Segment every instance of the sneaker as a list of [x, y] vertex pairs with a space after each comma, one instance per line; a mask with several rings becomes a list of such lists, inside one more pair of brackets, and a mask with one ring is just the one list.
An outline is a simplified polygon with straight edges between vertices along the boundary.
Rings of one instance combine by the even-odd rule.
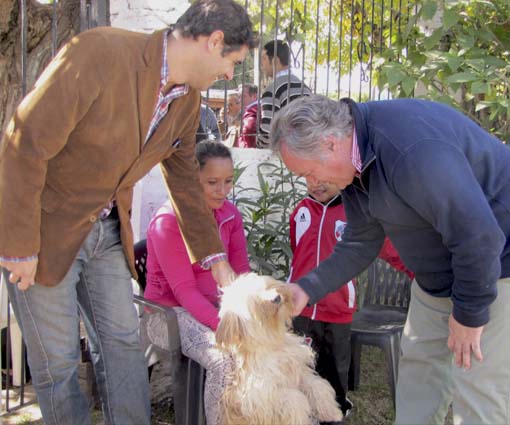
[[353, 404], [351, 400], [350, 400], [346, 397], [344, 401], [341, 404], [341, 409], [345, 419], [346, 418], [350, 415], [350, 414], [353, 408]]

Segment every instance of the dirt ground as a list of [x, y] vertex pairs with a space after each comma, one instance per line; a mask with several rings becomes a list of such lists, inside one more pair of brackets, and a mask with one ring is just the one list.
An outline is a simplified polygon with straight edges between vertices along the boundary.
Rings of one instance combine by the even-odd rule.
[[[380, 349], [369, 347], [363, 347], [360, 383], [359, 390], [347, 394], [354, 404], [354, 408], [351, 415], [345, 421], [345, 425], [389, 425], [393, 423], [394, 414], [392, 401], [387, 383], [385, 359]], [[167, 371], [169, 366], [160, 363], [155, 365], [151, 379], [153, 425], [174, 425], [174, 419], [172, 399], [170, 389], [170, 379]], [[43, 425], [38, 404], [33, 404], [0, 417], [0, 424], [7, 425]], [[94, 409], [93, 414], [93, 425], [103, 425], [102, 413]], [[25, 392], [34, 400], [34, 395], [29, 385]], [[446, 420], [445, 425], [453, 424], [451, 414]], [[82, 379], [86, 376], [86, 370], [81, 370]], [[13, 397], [13, 406], [15, 401], [15, 397]]]
[[[170, 380], [167, 372], [168, 368], [165, 364], [158, 363], [154, 367], [151, 379], [152, 406], [153, 416], [152, 425], [174, 425], [174, 421], [172, 400], [170, 390]], [[20, 393], [19, 388], [11, 388], [9, 407], [12, 410], [7, 414], [0, 415], [0, 425], [43, 425], [41, 414], [32, 386], [29, 383], [25, 388], [25, 406], [21, 408], [16, 408], [19, 403], [19, 397]], [[89, 398], [90, 405], [93, 405], [91, 390], [87, 384], [86, 378], [88, 365], [82, 364], [79, 371], [80, 381], [83, 390]], [[102, 411], [92, 408], [92, 421], [93, 425], [104, 425]], [[5, 389], [2, 398], [5, 407]]]

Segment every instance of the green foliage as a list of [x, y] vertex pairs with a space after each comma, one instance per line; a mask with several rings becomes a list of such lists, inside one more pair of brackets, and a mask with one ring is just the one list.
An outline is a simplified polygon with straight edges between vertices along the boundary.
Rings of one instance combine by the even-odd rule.
[[248, 188], [239, 187], [237, 183], [239, 178], [246, 168], [236, 166], [235, 179], [235, 190], [233, 194], [233, 201], [239, 209], [243, 217], [248, 244], [249, 255], [251, 262], [252, 270], [261, 274], [271, 275], [279, 279], [286, 279], [288, 275], [292, 254], [289, 241], [289, 215], [306, 193], [306, 185], [290, 173], [280, 160], [279, 164], [262, 162], [257, 167], [258, 187]]
[[[422, 97], [443, 102], [458, 108], [482, 126], [505, 142], [510, 141], [510, 2], [506, 0], [445, 0], [441, 1], [429, 0], [419, 0], [418, 13], [410, 19], [407, 27], [390, 47], [385, 47], [375, 62], [379, 89], [388, 88], [395, 97]], [[442, 24], [429, 29], [427, 25], [434, 16], [442, 16]]]
[[318, 65], [326, 65], [344, 75], [348, 74], [359, 63], [368, 64], [375, 52], [380, 50], [381, 45], [390, 44], [397, 31], [407, 23], [408, 13], [414, 6], [414, 0], [380, 0], [373, 2], [362, 0], [253, 0], [245, 2], [256, 29], [262, 35], [262, 43], [275, 38], [298, 42], [301, 47], [297, 52], [293, 51], [295, 61], [304, 65], [308, 74], [313, 73]]

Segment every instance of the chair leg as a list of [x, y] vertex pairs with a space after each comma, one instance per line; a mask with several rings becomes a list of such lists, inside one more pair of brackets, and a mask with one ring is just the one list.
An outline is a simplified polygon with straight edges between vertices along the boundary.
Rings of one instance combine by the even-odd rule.
[[199, 425], [206, 425], [205, 408], [204, 403], [204, 399], [206, 371], [202, 366], [200, 366], [199, 375], [199, 377], [198, 377], [200, 385], [197, 391], [200, 398], [200, 406], [198, 411], [199, 415], [198, 422]]
[[360, 374], [361, 348], [362, 350], [361, 344], [355, 334], [351, 334], [351, 361], [349, 369], [348, 378], [348, 390], [355, 391], [359, 388]]
[[[176, 425], [205, 425], [205, 418], [203, 397], [205, 376], [205, 370], [201, 365], [179, 353], [172, 357], [170, 373], [171, 377], [173, 401]], [[158, 352], [160, 358], [163, 356]]]
[[172, 392], [175, 417], [175, 421], [176, 425], [188, 425], [187, 418], [187, 392], [188, 370], [188, 359], [179, 353], [179, 354], [173, 357], [171, 363], [171, 374]]
[[400, 337], [398, 333], [390, 334], [389, 341], [388, 339], [385, 347], [388, 373], [388, 380], [393, 403], [394, 410], [396, 407], [396, 390], [398, 375], [398, 368], [400, 353]]
[[187, 393], [186, 400], [186, 425], [205, 425], [205, 419], [203, 399], [205, 371], [203, 367], [195, 361], [188, 359], [188, 372], [186, 389]]

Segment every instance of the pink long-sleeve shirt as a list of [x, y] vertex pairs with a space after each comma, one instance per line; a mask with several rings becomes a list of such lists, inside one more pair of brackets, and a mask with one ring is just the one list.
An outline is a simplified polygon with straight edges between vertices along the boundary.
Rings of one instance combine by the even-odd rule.
[[[170, 205], [165, 203], [158, 211], [150, 223], [147, 234], [147, 284], [144, 295], [148, 299], [169, 306], [182, 306], [200, 322], [216, 331], [219, 320], [218, 315], [219, 293], [217, 284], [213, 278], [210, 270], [203, 270], [199, 263], [191, 263], [179, 229], [176, 217]], [[247, 250], [247, 244], [244, 232], [242, 218], [236, 207], [230, 201], [225, 201], [222, 207], [213, 211], [215, 216], [228, 259], [234, 271], [239, 274], [250, 271]]]

